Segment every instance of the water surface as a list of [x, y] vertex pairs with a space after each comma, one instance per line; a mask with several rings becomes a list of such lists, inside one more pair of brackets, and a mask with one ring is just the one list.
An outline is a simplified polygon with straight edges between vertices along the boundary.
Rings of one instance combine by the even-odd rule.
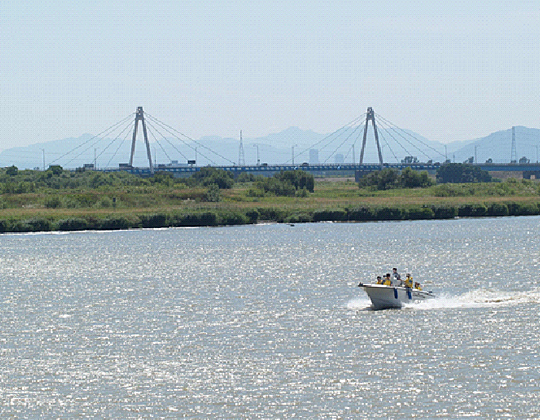
[[[10, 235], [0, 235], [0, 307], [3, 315], [0, 336], [0, 413], [2, 417], [91, 418], [215, 418], [225, 419], [324, 418], [538, 418], [540, 388], [539, 313], [540, 218], [536, 217], [387, 223], [266, 225], [240, 227]], [[409, 271], [439, 298], [399, 310], [372, 311], [366, 295], [355, 285], [390, 271], [395, 265], [403, 274]]]

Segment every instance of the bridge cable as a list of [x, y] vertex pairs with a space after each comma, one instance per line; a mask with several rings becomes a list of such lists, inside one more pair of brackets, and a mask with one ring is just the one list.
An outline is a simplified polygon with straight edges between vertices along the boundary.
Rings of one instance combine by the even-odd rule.
[[[399, 160], [395, 153], [391, 147], [384, 134], [384, 129], [382, 126], [383, 130], [379, 130], [379, 133], [381, 137], [382, 137], [384, 141], [386, 146], [388, 146], [388, 148], [394, 157], [397, 163], [399, 163]], [[409, 153], [406, 149], [405, 151], [409, 154]]]
[[[443, 157], [445, 157], [446, 156], [434, 148], [430, 146], [420, 139], [417, 138], [417, 137], [410, 133], [408, 133], [411, 137], [426, 147], [430, 149], [439, 155]], [[396, 131], [393, 127], [395, 127], [398, 129], [404, 131], [401, 129], [396, 125], [386, 119], [378, 114], [376, 114], [377, 118], [381, 120], [390, 126], [394, 126], [390, 127], [395, 131]], [[400, 134], [401, 138], [402, 137], [404, 136]], [[426, 155], [428, 158], [430, 157]]]
[[[66, 166], [67, 165], [77, 159], [94, 146], [100, 141], [104, 139], [100, 138], [97, 141], [89, 145], [86, 149], [82, 150], [79, 154], [75, 156], [70, 160], [66, 162]], [[110, 146], [113, 143], [118, 139], [118, 134], [106, 147], [97, 157], [96, 155], [96, 159], [102, 155]], [[132, 123], [130, 120], [129, 123], [124, 127], [120, 133], [120, 135], [125, 131], [129, 130], [130, 126], [131, 127]]]
[[134, 118], [132, 117], [136, 114], [133, 113], [131, 114], [120, 121], [114, 124], [105, 130], [98, 134], [92, 137], [86, 141], [74, 148], [62, 155], [58, 158], [52, 161], [51, 162], [50, 164], [57, 162], [76, 150], [81, 147], [85, 145], [94, 139], [97, 138], [105, 133], [110, 132], [111, 132], [119, 126], [129, 119]]
[[96, 159], [102, 156], [120, 137], [125, 131], [126, 133], [124, 137], [124, 138], [120, 143], [112, 157], [108, 162], [106, 167], [108, 167], [113, 158], [117, 155], [116, 154], [124, 142], [127, 138], [131, 131], [130, 129], [131, 127], [131, 123], [126, 127], [119, 133], [117, 135], [97, 156]]
[[[333, 132], [324, 137], [323, 138], [306, 149], [297, 154], [297, 156], [301, 156], [302, 155], [311, 149], [312, 149], [320, 144], [324, 141], [333, 136], [337, 133], [344, 129], [344, 128], [356, 123], [360, 120], [364, 118], [365, 120], [365, 112], [364, 114], [356, 118], [350, 122], [339, 128]], [[334, 140], [331, 140], [327, 145], [331, 143]], [[284, 163], [288, 163], [292, 160], [289, 160]], [[325, 146], [323, 148], [327, 146], [325, 144]]]
[[[395, 130], [391, 127], [386, 126], [385, 124], [381, 124], [381, 125], [385, 130], [388, 135], [410, 156], [412, 156], [412, 153], [407, 149], [398, 141], [396, 137], [393, 136], [390, 130], [394, 131], [398, 134], [401, 134]], [[425, 153], [425, 152], [412, 142], [402, 135], [400, 135], [404, 140], [416, 149], [422, 154], [427, 157], [428, 161], [431, 157]]]
[[[399, 142], [397, 138], [393, 136], [389, 129], [383, 124], [381, 123], [380, 125], [382, 129], [381, 132], [384, 130], [385, 133], [394, 140], [394, 142], [404, 150], [407, 155], [411, 156], [412, 154], [404, 145]], [[413, 144], [409, 141], [408, 141], [413, 147], [417, 148], [420, 152], [425, 154]], [[390, 148], [390, 144], [387, 142], [388, 147]], [[429, 160], [431, 158], [430, 157], [426, 155]], [[399, 160], [396, 156], [396, 158], [399, 164]]]
[[[114, 159], [121, 147], [127, 139], [129, 134], [130, 134], [130, 131], [127, 131], [125, 135], [123, 140], [121, 141], [108, 162], [106, 166], [108, 168], [112, 161]], [[118, 139], [118, 136], [117, 137]]]
[[[157, 127], [152, 124], [152, 122], [148, 121], [148, 125], [154, 130], [166, 141], [187, 161], [188, 159], [181, 151], [177, 149], [175, 145], [162, 134]], [[170, 161], [172, 161], [172, 159], [162, 145], [158, 140], [152, 132], [152, 135], [158, 144]]]
[[[157, 130], [159, 135], [159, 131], [149, 123], [147, 124], [148, 130], [148, 131], [153, 138], [154, 138], [155, 142], [160, 148], [164, 153], [169, 160], [172, 163], [172, 159], [167, 152], [152, 130]], [[155, 165], [153, 166], [157, 166], [157, 151], [154, 155]]]
[[[151, 118], [155, 123], [160, 125], [163, 129], [167, 131], [166, 128], [170, 129], [200, 146], [221, 158], [226, 161], [234, 165], [236, 163], [223, 156], [201, 143], [195, 140], [175, 129], [169, 125], [158, 120], [158, 119], [147, 113], [145, 115]], [[181, 141], [189, 147], [195, 150], [191, 145], [172, 133], [169, 130], [168, 132]], [[212, 160], [205, 156], [200, 154], [207, 159]]]
[[[154, 119], [149, 120], [154, 122], [154, 123], [180, 141], [185, 145], [193, 150], [202, 156], [215, 166], [220, 166], [217, 163], [207, 156], [201, 152], [199, 151], [184, 140], [180, 138], [177, 136], [167, 128], [167, 125], [154, 118]], [[209, 150], [213, 153], [216, 153], [207, 147], [203, 145], [203, 147]], [[224, 159], [228, 160], [229, 159], [224, 158]], [[179, 151], [178, 149], [175, 150]]]
[[356, 133], [359, 128], [363, 126], [361, 125], [357, 125], [355, 129], [346, 137], [344, 141], [340, 143], [330, 155], [323, 163], [327, 163], [330, 158], [335, 155], [338, 150], [349, 140], [352, 135]]

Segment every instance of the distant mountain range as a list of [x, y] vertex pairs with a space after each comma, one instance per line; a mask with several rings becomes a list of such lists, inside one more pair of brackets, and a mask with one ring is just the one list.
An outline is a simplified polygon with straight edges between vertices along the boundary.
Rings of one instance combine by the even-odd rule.
[[[227, 166], [239, 164], [254, 165], [258, 163], [279, 164], [293, 163], [347, 163], [358, 162], [362, 145], [363, 128], [353, 129], [343, 133], [321, 134], [291, 126], [286, 130], [263, 137], [243, 139], [243, 155], [240, 151], [240, 138], [224, 138], [217, 136], [207, 136], [196, 140], [182, 141], [177, 138], [168, 138], [157, 141], [150, 135], [150, 149], [153, 163], [167, 165], [172, 163], [187, 164], [187, 160], [195, 160], [197, 165]], [[513, 129], [495, 132], [483, 138], [446, 144], [431, 141], [412, 131], [379, 129], [379, 137], [384, 161], [390, 163], [399, 162], [407, 156], [414, 156], [420, 161], [443, 162], [447, 159], [454, 162], [462, 162], [472, 157], [475, 161], [484, 162], [489, 159], [497, 163], [510, 162], [511, 158], [518, 160], [524, 157], [534, 162], [538, 161], [540, 138], [540, 129], [518, 126]], [[75, 168], [94, 163], [98, 168], [115, 167], [130, 160], [131, 139], [98, 138], [88, 133], [76, 138], [71, 138], [4, 150], [0, 154], [0, 167], [15, 165], [21, 169], [43, 168], [55, 164], [68, 168]], [[148, 166], [147, 151], [140, 133], [137, 139], [133, 166]], [[369, 125], [364, 163], [379, 162], [372, 129]], [[512, 146], [512, 137], [515, 138], [515, 157]]]

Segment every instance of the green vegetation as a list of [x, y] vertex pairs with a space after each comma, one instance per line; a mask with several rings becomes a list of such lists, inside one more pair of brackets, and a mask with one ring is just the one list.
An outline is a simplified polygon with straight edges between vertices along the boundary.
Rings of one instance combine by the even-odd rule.
[[235, 181], [229, 172], [213, 168], [205, 168], [190, 179], [174, 178], [167, 173], [158, 173], [150, 178], [142, 178], [123, 172], [67, 171], [58, 166], [45, 171], [33, 171], [19, 170], [15, 167], [0, 169], [0, 232], [64, 231], [192, 226], [211, 226], [249, 224], [264, 221], [295, 223], [305, 222], [446, 219], [457, 217], [481, 217], [531, 215], [540, 214], [540, 184], [534, 181], [509, 179], [503, 182], [449, 183], [435, 185], [427, 174], [406, 170], [401, 173], [388, 170], [368, 176], [358, 184], [350, 181], [332, 182], [314, 179], [310, 174], [302, 171], [283, 172], [271, 178], [265, 178], [244, 174]]
[[490, 174], [482, 169], [469, 164], [450, 163], [441, 166], [437, 172], [437, 181], [440, 183], [468, 183], [487, 182], [491, 182], [492, 178]]
[[377, 190], [385, 190], [401, 188], [425, 188], [433, 185], [434, 181], [430, 179], [428, 174], [426, 171], [420, 172], [412, 170], [409, 166], [400, 172], [397, 170], [389, 168], [373, 172], [362, 178], [359, 182], [359, 187], [362, 188], [370, 187]]

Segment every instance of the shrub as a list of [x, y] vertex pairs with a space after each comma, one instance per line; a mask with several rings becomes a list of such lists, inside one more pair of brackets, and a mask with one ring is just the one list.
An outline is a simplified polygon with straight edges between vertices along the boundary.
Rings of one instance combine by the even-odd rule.
[[437, 171], [436, 178], [439, 183], [461, 183], [484, 182], [491, 182], [492, 178], [488, 172], [472, 165], [456, 163], [449, 163], [441, 166]]
[[376, 220], [376, 212], [373, 208], [369, 207], [361, 207], [349, 210], [348, 215], [348, 219], [352, 221], [365, 221]]
[[303, 212], [298, 212], [300, 213], [295, 213], [287, 217], [285, 220], [286, 223], [309, 223], [315, 221], [313, 220], [313, 216], [311, 213]]
[[167, 227], [167, 218], [166, 214], [158, 213], [160, 214], [155, 214], [143, 215], [139, 216], [143, 228], [152, 228]]
[[259, 212], [258, 211], [254, 209], [255, 210], [250, 210], [246, 212], [246, 216], [251, 224], [256, 224], [258, 220], [259, 216]]
[[58, 208], [62, 207], [62, 203], [61, 199], [57, 196], [55, 196], [48, 198], [45, 202], [45, 207], [48, 208]]
[[104, 197], [103, 197], [96, 203], [95, 207], [100, 208], [109, 208], [113, 207], [113, 203], [114, 204], [112, 199], [106, 196]]
[[277, 196], [285, 196], [294, 197], [296, 193], [296, 190], [293, 184], [288, 181], [275, 178], [265, 178], [259, 179], [256, 183], [256, 189], [262, 190], [266, 193], [267, 192], [271, 193]]
[[377, 220], [399, 220], [403, 219], [403, 209], [399, 208], [386, 207], [382, 207], [377, 209], [376, 210], [376, 216]]
[[248, 219], [244, 214], [233, 212], [225, 212], [221, 214], [219, 220], [221, 225], [243, 225], [248, 223]]
[[217, 202], [221, 201], [221, 198], [220, 189], [217, 184], [210, 184], [204, 198], [204, 201], [209, 202]]
[[539, 214], [539, 208], [537, 204], [533, 203], [521, 203], [516, 202], [508, 204], [509, 215], [515, 216], [528, 215], [535, 215]]
[[60, 231], [77, 231], [84, 230], [88, 229], [88, 223], [85, 219], [81, 218], [69, 218], [67, 219], [63, 219], [56, 222], [56, 229]]
[[249, 197], [256, 197], [260, 198], [265, 196], [265, 193], [263, 189], [259, 188], [251, 188], [247, 191], [246, 195]]
[[507, 205], [503, 203], [492, 203], [488, 206], [487, 210], [487, 214], [490, 216], [505, 216], [509, 215], [509, 210]]
[[450, 219], [454, 218], [458, 216], [458, 211], [457, 207], [453, 206], [442, 206], [438, 207], [432, 207], [432, 209], [434, 213], [434, 218], [437, 219]]
[[182, 214], [177, 216], [173, 218], [172, 225], [174, 226], [193, 227], [210, 226], [214, 226], [218, 225], [218, 219], [217, 214], [213, 212], [208, 211], [202, 213]]
[[236, 181], [241, 183], [250, 182], [254, 182], [256, 177], [255, 176], [254, 174], [245, 172], [243, 172], [239, 174], [236, 180]]
[[51, 221], [50, 220], [38, 217], [18, 221], [13, 224], [12, 229], [15, 232], [39, 232], [50, 231], [52, 227]]
[[347, 211], [340, 209], [325, 209], [323, 210], [318, 210], [313, 213], [313, 222], [328, 221], [347, 221]]
[[286, 211], [282, 209], [272, 208], [258, 208], [259, 215], [260, 215], [259, 219], [261, 220], [268, 221], [274, 221], [280, 223], [284, 221], [287, 216], [287, 215]]
[[487, 215], [487, 208], [485, 205], [481, 204], [467, 204], [460, 206], [458, 210], [458, 215], [461, 217], [482, 217]]
[[427, 171], [418, 172], [407, 166], [401, 173], [394, 169], [388, 168], [378, 171], [373, 172], [361, 178], [358, 184], [360, 188], [370, 187], [379, 190], [386, 190], [396, 188], [425, 188], [433, 185], [433, 181], [429, 177]]
[[314, 176], [311, 174], [302, 170], [294, 170], [290, 171], [283, 171], [273, 177], [282, 182], [291, 184], [296, 190], [300, 190], [305, 189], [313, 194], [314, 190]]
[[191, 177], [195, 182], [207, 187], [213, 184], [217, 185], [221, 189], [228, 189], [232, 188], [234, 184], [234, 180], [233, 175], [231, 172], [220, 169], [209, 167], [203, 167]]
[[305, 188], [303, 188], [296, 191], [296, 197], [303, 198], [305, 198], [309, 196], [308, 190]]
[[13, 177], [17, 175], [19, 171], [17, 167], [13, 165], [12, 166], [7, 168], [6, 170], [6, 174]]
[[123, 230], [142, 226], [141, 225], [141, 221], [138, 217], [116, 216], [110, 216], [102, 220], [100, 228], [103, 230]]
[[412, 207], [404, 210], [403, 215], [403, 219], [416, 220], [424, 220], [433, 219], [435, 215], [434, 211], [428, 207]]

